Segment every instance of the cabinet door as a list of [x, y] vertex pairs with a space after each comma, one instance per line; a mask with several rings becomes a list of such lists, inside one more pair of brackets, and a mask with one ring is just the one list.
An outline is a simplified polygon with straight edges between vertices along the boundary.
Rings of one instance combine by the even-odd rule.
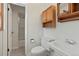
[[45, 10], [42, 14], [42, 22], [45, 23], [46, 23], [47, 16], [47, 12]]
[[56, 25], [56, 7], [54, 6], [52, 6], [48, 8], [47, 13], [47, 22], [53, 23], [50, 25], [53, 27], [57, 26]]
[[53, 17], [52, 22], [53, 25], [51, 26], [56, 27], [56, 8], [57, 7], [53, 6], [53, 10], [52, 14], [53, 12], [52, 17]]
[[53, 11], [52, 7], [49, 7], [47, 10], [47, 22], [49, 22], [53, 20]]
[[42, 15], [43, 25], [43, 27], [56, 27], [56, 7], [55, 6], [51, 6], [45, 10]]

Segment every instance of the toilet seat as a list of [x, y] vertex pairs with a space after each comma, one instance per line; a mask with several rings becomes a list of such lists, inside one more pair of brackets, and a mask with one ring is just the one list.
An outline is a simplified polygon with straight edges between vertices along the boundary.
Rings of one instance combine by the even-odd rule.
[[32, 47], [31, 53], [40, 53], [46, 50], [42, 47], [40, 46], [38, 46], [33, 48]]
[[32, 48], [31, 52], [32, 56], [44, 56], [48, 55], [48, 50], [47, 50], [41, 46], [37, 46], [37, 47]]

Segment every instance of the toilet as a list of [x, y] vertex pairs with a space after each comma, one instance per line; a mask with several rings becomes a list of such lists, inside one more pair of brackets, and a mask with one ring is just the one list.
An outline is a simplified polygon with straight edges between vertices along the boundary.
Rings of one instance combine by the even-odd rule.
[[41, 41], [41, 46], [38, 46], [31, 49], [31, 55], [34, 56], [49, 56], [50, 55], [50, 51], [48, 49], [48, 44], [47, 43], [49, 38], [45, 37], [43, 37]]
[[50, 54], [50, 52], [48, 50], [41, 46], [37, 46], [37, 47], [32, 48], [31, 53], [32, 56], [49, 56]]

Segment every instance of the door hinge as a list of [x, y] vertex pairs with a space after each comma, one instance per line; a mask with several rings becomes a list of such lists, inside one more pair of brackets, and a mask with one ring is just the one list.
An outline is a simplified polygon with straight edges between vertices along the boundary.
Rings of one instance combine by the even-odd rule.
[[13, 34], [15, 32], [10, 32]]
[[9, 7], [8, 10], [9, 12]]
[[9, 48], [7, 50], [9, 53]]

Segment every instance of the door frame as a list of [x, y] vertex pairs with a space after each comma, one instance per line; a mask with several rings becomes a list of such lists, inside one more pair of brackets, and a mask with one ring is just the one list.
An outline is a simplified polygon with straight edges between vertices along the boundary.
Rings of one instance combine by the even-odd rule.
[[[6, 3], [4, 3], [4, 15], [3, 20], [4, 18], [3, 30], [4, 28], [3, 35], [3, 56], [8, 56], [8, 50], [7, 52], [8, 48], [8, 4]], [[25, 55], [27, 55], [27, 43], [28, 45], [27, 40], [27, 13], [26, 8], [27, 10], [26, 4], [23, 5], [25, 8]], [[22, 5], [17, 4], [18, 5], [20, 6]], [[16, 5], [16, 4], [15, 4], [15, 5]]]
[[12, 50], [12, 9], [10, 4], [8, 4], [8, 9], [7, 14], [8, 12], [7, 16], [8, 14], [7, 18], [8, 16], [7, 27], [8, 25], [7, 34], [8, 37], [7, 42], [8, 42], [7, 45], [7, 53], [10, 57], [10, 53]]
[[3, 51], [2, 55], [5, 56], [7, 56], [7, 37], [8, 39], [7, 34], [7, 19], [8, 21], [7, 17], [8, 19], [7, 14], [8, 14], [7, 11], [8, 6], [7, 3], [4, 3], [3, 6], [4, 10], [3, 17], [3, 42], [2, 49], [3, 47], [2, 51], [3, 49], [2, 53]]

